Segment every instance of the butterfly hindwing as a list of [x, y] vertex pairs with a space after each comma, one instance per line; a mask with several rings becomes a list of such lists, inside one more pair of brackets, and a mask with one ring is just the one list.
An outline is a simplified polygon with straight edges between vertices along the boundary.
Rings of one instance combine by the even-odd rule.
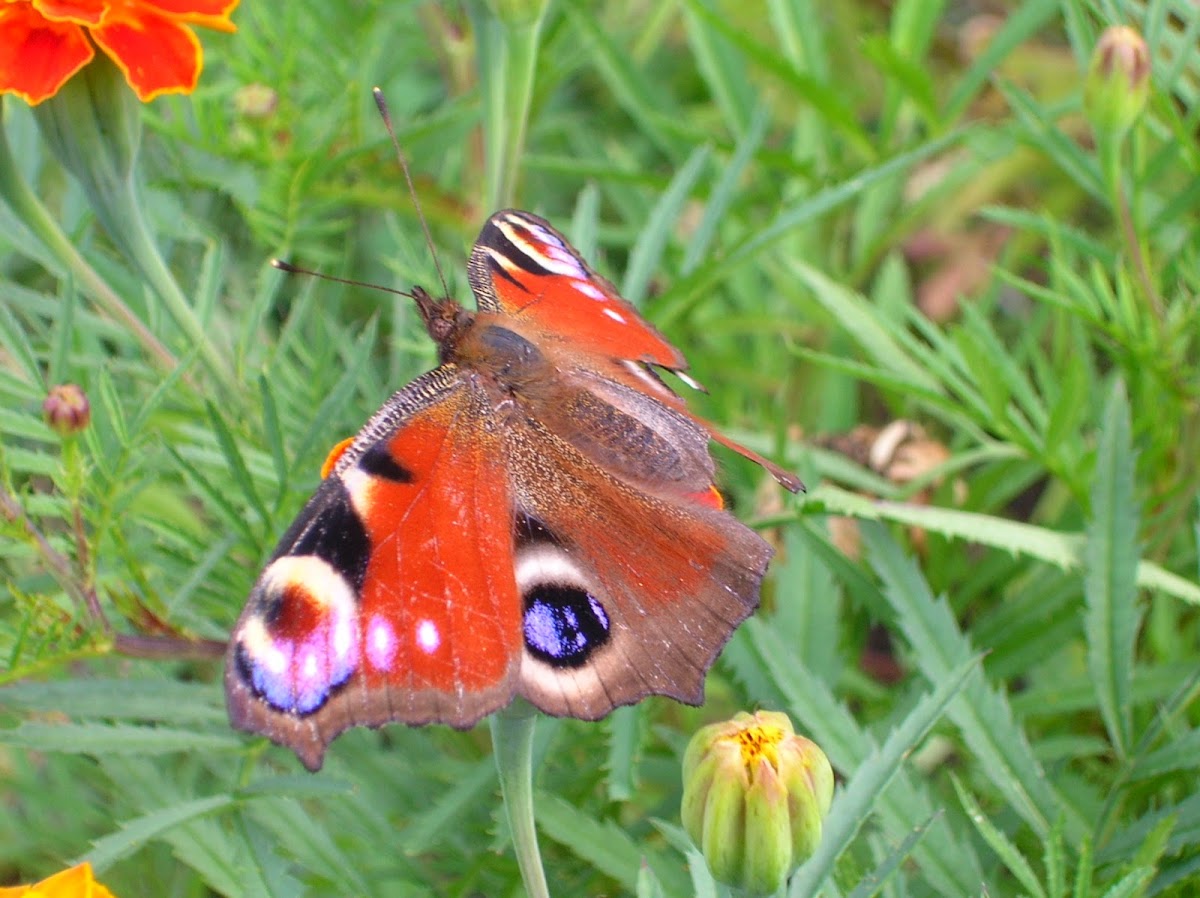
[[773, 550], [758, 535], [721, 510], [714, 493], [653, 495], [612, 474], [560, 438], [538, 428], [532, 436], [552, 464], [536, 468], [514, 466], [514, 490], [520, 514], [529, 522], [516, 548], [516, 578], [522, 594], [525, 648], [520, 693], [546, 713], [592, 719], [651, 694], [666, 695], [694, 705], [702, 702], [704, 675], [738, 624], [757, 607], [760, 583]]

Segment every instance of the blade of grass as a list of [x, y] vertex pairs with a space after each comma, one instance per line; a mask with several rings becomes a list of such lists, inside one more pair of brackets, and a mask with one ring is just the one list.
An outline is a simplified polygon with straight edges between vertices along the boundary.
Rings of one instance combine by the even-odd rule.
[[695, 149], [684, 164], [678, 169], [666, 191], [659, 198], [634, 244], [620, 291], [625, 298], [636, 305], [642, 304], [654, 273], [661, 269], [663, 252], [671, 236], [673, 226], [678, 220], [709, 159], [710, 151], [706, 145]]

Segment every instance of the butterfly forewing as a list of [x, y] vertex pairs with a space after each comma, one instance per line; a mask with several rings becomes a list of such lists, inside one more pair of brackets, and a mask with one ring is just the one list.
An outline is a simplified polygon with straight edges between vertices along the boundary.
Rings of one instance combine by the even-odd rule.
[[544, 220], [527, 212], [504, 210], [493, 215], [481, 230], [468, 264], [469, 279], [481, 311], [493, 311], [520, 318], [527, 317], [576, 351], [656, 364], [669, 369], [686, 369], [686, 359], [605, 280], [594, 272], [556, 229]]
[[514, 578], [511, 500], [498, 434], [482, 420], [490, 411], [478, 393], [461, 381], [431, 392], [427, 383], [396, 395], [345, 454], [285, 537], [255, 587], [231, 640], [226, 682], [231, 716], [236, 726], [260, 732], [292, 748], [310, 768], [319, 767], [327, 743], [348, 726], [441, 722], [466, 728], [511, 700], [520, 664], [520, 602]]

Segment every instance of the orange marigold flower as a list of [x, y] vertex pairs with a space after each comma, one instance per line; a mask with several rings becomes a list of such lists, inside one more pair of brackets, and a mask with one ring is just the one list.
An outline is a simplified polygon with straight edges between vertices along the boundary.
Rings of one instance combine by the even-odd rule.
[[34, 885], [0, 888], [0, 898], [115, 898], [109, 890], [94, 880], [90, 863], [85, 862], [76, 866], [60, 872]]
[[202, 47], [191, 26], [199, 26], [230, 32], [236, 29], [229, 19], [239, 0], [0, 0], [0, 93], [15, 93], [34, 106], [56, 93], [67, 80], [93, 59], [97, 46], [115, 62], [141, 101], [148, 101], [163, 93], [189, 93], [195, 88], [202, 66]]

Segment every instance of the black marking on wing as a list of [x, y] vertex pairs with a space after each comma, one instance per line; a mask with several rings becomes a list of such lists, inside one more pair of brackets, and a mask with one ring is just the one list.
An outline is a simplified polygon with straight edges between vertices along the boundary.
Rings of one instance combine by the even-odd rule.
[[239, 641], [235, 644], [232, 662], [235, 669], [235, 674], [250, 691], [274, 710], [298, 719], [302, 719], [318, 712], [334, 697], [348, 687], [352, 679], [350, 673], [337, 682], [329, 684], [321, 693], [318, 702], [312, 707], [302, 710], [287, 703], [282, 703], [272, 698], [256, 677], [256, 671], [261, 669], [250, 656], [243, 643]]
[[489, 270], [494, 276], [501, 277], [525, 292], [531, 292], [525, 285], [518, 280], [502, 265], [494, 258], [489, 255], [486, 257]]
[[272, 560], [284, 556], [300, 556], [313, 555], [325, 561], [346, 578], [357, 592], [361, 591], [370, 556], [370, 540], [364, 524], [353, 507], [349, 494], [339, 476], [330, 476], [323, 484], [281, 540]]
[[585, 590], [575, 585], [552, 583], [538, 583], [528, 590], [524, 597], [525, 610], [523, 628], [526, 647], [531, 654], [545, 663], [558, 668], [577, 668], [583, 666], [594, 652], [610, 640], [611, 624], [608, 615], [600, 602]]
[[379, 441], [366, 450], [357, 463], [359, 468], [368, 474], [398, 483], [411, 483], [414, 479], [412, 472], [403, 466], [392, 454], [386, 442]]
[[258, 695], [263, 695], [254, 684], [254, 665], [248, 655], [242, 642], [238, 640], [234, 646], [233, 659], [237, 678]]
[[[481, 240], [482, 244], [495, 249], [522, 269], [532, 274], [540, 276], [548, 276], [554, 273], [542, 266], [538, 261], [516, 246], [503, 232], [499, 227], [494, 226], [487, 229]], [[534, 238], [530, 235], [530, 242], [534, 242]]]
[[514, 526], [517, 549], [536, 543], [543, 543], [562, 548], [562, 544], [558, 537], [542, 522], [536, 518], [522, 513], [517, 515]]

